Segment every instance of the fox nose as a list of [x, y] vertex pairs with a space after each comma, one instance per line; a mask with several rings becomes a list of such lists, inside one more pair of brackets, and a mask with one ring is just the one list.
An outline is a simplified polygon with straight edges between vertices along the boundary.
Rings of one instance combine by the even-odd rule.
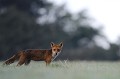
[[56, 54], [57, 56], [57, 53]]

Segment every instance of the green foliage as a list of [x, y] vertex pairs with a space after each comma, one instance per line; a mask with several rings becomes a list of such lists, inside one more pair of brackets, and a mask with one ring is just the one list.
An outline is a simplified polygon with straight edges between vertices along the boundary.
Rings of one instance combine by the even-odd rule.
[[32, 15], [30, 16], [35, 16], [39, 15], [38, 12], [37, 12], [39, 8], [43, 8], [49, 6], [50, 4], [51, 3], [47, 3], [46, 0], [0, 0], [0, 7], [1, 9], [6, 8], [13, 6], [15, 6], [18, 10], [23, 11], [28, 14]]

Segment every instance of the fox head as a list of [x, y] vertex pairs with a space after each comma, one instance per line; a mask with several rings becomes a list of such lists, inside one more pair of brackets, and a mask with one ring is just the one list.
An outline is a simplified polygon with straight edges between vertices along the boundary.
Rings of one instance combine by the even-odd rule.
[[62, 49], [63, 45], [63, 43], [62, 42], [58, 44], [54, 44], [52, 41], [51, 43], [52, 55], [52, 57], [54, 57], [58, 56]]

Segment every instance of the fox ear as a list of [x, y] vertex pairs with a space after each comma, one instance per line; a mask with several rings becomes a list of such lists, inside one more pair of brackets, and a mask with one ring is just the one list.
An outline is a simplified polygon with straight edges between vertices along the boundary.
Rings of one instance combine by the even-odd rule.
[[63, 47], [63, 43], [62, 41], [59, 45], [62, 47]]
[[50, 44], [52, 48], [54, 44], [54, 43], [52, 41]]

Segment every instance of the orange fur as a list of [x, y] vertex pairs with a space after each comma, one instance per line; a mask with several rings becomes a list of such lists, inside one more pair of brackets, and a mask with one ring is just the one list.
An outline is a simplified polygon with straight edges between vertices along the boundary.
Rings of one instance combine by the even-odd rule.
[[17, 65], [18, 66], [20, 66], [24, 64], [27, 65], [29, 64], [31, 60], [38, 61], [45, 61], [47, 66], [49, 64], [50, 64], [51, 61], [60, 53], [63, 46], [63, 45], [62, 41], [60, 44], [57, 44], [51, 43], [51, 49], [44, 50], [36, 49], [29, 49], [21, 51], [20, 51], [16, 54], [14, 55], [10, 58], [5, 61], [4, 64], [8, 65], [12, 63], [14, 63], [15, 60], [18, 60], [19, 61]]

